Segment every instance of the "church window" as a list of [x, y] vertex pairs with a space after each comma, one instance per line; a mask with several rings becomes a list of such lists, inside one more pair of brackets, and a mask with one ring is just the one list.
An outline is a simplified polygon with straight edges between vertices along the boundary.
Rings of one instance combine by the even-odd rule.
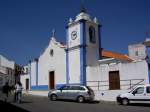
[[91, 43], [96, 43], [95, 31], [94, 27], [90, 26], [89, 29], [89, 39]]
[[50, 56], [53, 56], [54, 54], [54, 52], [52, 48], [50, 51]]

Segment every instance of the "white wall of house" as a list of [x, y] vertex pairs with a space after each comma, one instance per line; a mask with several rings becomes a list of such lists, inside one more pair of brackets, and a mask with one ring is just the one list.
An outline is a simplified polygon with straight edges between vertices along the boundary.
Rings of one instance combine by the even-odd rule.
[[[139, 79], [144, 79], [144, 81], [139, 84], [147, 84], [148, 82], [148, 67], [146, 61], [142, 60], [144, 61], [139, 61], [128, 63], [120, 63], [114, 64], [116, 63], [106, 64], [100, 64], [98, 70], [99, 68], [99, 72], [96, 80], [94, 81], [98, 80], [102, 82], [99, 82], [99, 89], [98, 91], [98, 87], [91, 87], [95, 90], [96, 98], [97, 99], [102, 100], [115, 101], [118, 94], [130, 91], [130, 79], [131, 81], [133, 88], [135, 83], [135, 85], [137, 84], [141, 81], [143, 81]], [[120, 79], [120, 89], [118, 90], [109, 90], [109, 72], [112, 71], [119, 71]], [[97, 86], [98, 84], [98, 82], [89, 82], [88, 85], [91, 86]], [[93, 77], [95, 77], [94, 74], [93, 72]], [[128, 86], [123, 86], [126, 85]], [[92, 80], [92, 77], [91, 78]], [[106, 86], [103, 86], [104, 85]]]
[[29, 90], [30, 88], [30, 79], [29, 74], [25, 74], [20, 76], [20, 80], [22, 84], [23, 89], [26, 90], [26, 79], [29, 79]]
[[[100, 81], [107, 81], [105, 82], [103, 82], [103, 84], [105, 83], [105, 85], [108, 85], [108, 86], [103, 87], [100, 89], [104, 90], [108, 90], [109, 88], [109, 74], [110, 71], [119, 71], [120, 79], [120, 80], [132, 80], [132, 83], [136, 83], [141, 80], [137, 80], [137, 81], [133, 79], [143, 79], [145, 80], [144, 83], [148, 83], [148, 67], [146, 61], [142, 60], [144, 61], [139, 61], [128, 63], [108, 64], [103, 64], [99, 66], [100, 68], [99, 67], [100, 71], [99, 73], [100, 79], [99, 77]], [[127, 84], [131, 83], [128, 81], [121, 81], [120, 84], [120, 85]], [[121, 89], [128, 89], [128, 87], [122, 86], [121, 87]]]
[[87, 66], [86, 69], [87, 73], [86, 71], [87, 76], [86, 79], [88, 81], [96, 81], [100, 80], [100, 76], [99, 71], [100, 73], [99, 66], [98, 64], [97, 66], [95, 65], [91, 66]]
[[36, 67], [36, 61], [33, 61], [31, 64], [31, 81], [32, 79], [31, 84], [32, 86], [36, 86], [36, 70], [37, 72]]
[[130, 63], [127, 63], [121, 64], [120, 73], [120, 78], [121, 80], [128, 79], [144, 79], [145, 80], [144, 83], [148, 83], [148, 68], [147, 64], [145, 60], [141, 61], [138, 61]]
[[30, 74], [29, 76], [30, 71], [29, 67], [31, 66], [27, 65], [23, 67], [24, 69], [23, 74], [20, 75], [20, 80], [22, 84], [24, 90], [26, 90], [26, 79], [28, 79], [29, 81], [28, 85], [29, 83], [29, 89], [30, 91]]
[[3, 86], [6, 82], [10, 82], [9, 83], [10, 86], [14, 84], [15, 82], [14, 67], [15, 69], [15, 62], [7, 59], [7, 58], [1, 55], [0, 56], [0, 86]]
[[131, 57], [131, 58], [136, 60], [145, 59], [146, 55], [146, 48], [144, 44], [140, 43], [138, 44], [133, 44], [128, 46], [129, 57]]
[[89, 86], [92, 86], [93, 91], [94, 90], [98, 90], [98, 81], [102, 80], [100, 78], [100, 72], [99, 65], [94, 65], [92, 66], [87, 66], [86, 69], [86, 82], [87, 80], [86, 84]]
[[7, 67], [13, 69], [14, 69], [15, 63], [14, 61], [9, 60], [5, 57], [1, 55], [0, 56], [0, 66]]
[[0, 73], [3, 74], [7, 74], [8, 72], [6, 67], [2, 66], [0, 66]]

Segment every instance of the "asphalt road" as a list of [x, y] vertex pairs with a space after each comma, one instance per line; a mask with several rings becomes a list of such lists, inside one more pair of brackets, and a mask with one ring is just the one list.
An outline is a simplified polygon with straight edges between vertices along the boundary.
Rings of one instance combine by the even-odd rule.
[[[136, 104], [128, 106], [124, 106], [116, 104], [117, 103], [109, 102], [103, 102], [81, 103], [77, 103], [73, 101], [51, 101], [46, 97], [33, 96], [29, 95], [31, 96], [23, 96], [23, 102], [20, 104], [13, 103], [13, 102], [10, 98], [9, 103], [12, 104], [11, 106], [19, 107], [20, 110], [18, 112], [20, 112], [22, 108], [22, 112], [25, 111], [36, 112], [150, 112], [150, 104], [148, 105], [143, 104], [143, 105]], [[17, 112], [17, 111], [13, 111], [11, 112]], [[0, 108], [2, 107], [1, 105]], [[6, 112], [5, 110], [4, 112]], [[8, 105], [7, 106], [8, 108]]]

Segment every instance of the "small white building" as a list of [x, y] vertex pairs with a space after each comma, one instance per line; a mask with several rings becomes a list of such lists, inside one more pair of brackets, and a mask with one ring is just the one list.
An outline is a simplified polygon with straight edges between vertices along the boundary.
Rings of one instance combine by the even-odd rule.
[[[24, 85], [30, 85], [30, 90], [46, 90], [58, 88], [64, 84], [87, 85], [92, 87], [95, 91], [97, 99], [108, 100], [115, 100], [116, 95], [121, 92], [127, 91], [137, 85], [142, 84], [149, 83], [149, 70], [147, 62], [144, 57], [145, 57], [145, 48], [141, 48], [144, 52], [139, 54], [142, 58], [137, 60], [132, 53], [136, 51], [136, 46], [129, 46], [129, 56], [121, 54], [108, 51], [102, 49], [101, 44], [101, 25], [96, 18], [93, 19], [86, 11], [82, 9], [80, 13], [78, 14], [74, 20], [70, 18], [69, 22], [66, 28], [66, 45], [61, 44], [61, 43], [56, 41], [54, 33], [51, 38], [48, 46], [40, 56], [40, 57], [36, 59], [31, 61], [28, 65], [28, 71], [27, 75], [22, 76], [22, 82], [24, 82]], [[25, 79], [29, 79], [29, 84], [25, 84]]]
[[2, 87], [7, 81], [11, 87], [15, 82], [15, 62], [7, 59], [7, 58], [1, 55], [0, 56], [0, 87]]
[[29, 66], [24, 66], [22, 72], [22, 74], [20, 76], [20, 80], [22, 84], [24, 90], [30, 90], [30, 82], [29, 84], [30, 79], [29, 81], [30, 78], [28, 72], [29, 74]]

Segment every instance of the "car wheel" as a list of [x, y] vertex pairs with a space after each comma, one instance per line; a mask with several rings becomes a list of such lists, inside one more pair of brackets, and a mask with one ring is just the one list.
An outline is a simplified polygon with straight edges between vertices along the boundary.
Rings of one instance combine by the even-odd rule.
[[129, 104], [129, 100], [126, 98], [124, 99], [122, 99], [122, 105], [128, 105]]
[[56, 101], [57, 99], [57, 95], [53, 94], [52, 94], [50, 98], [52, 101]]
[[77, 99], [78, 102], [80, 103], [84, 102], [84, 97], [83, 96], [79, 96]]

